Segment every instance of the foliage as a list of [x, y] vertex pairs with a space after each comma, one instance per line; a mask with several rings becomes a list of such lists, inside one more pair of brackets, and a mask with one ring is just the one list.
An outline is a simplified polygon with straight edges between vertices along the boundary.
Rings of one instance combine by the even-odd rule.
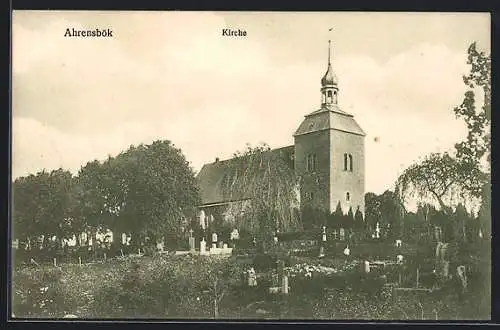
[[[309, 260], [294, 268], [304, 275], [311, 271], [311, 276], [299, 276], [294, 279], [290, 278], [290, 294], [286, 297], [270, 297], [267, 293], [268, 281], [259, 278], [257, 288], [246, 287], [242, 277], [244, 268], [232, 260], [185, 256], [151, 257], [111, 260], [103, 264], [79, 265], [65, 265], [61, 268], [47, 267], [16, 267], [13, 279], [14, 306], [13, 311], [17, 317], [62, 317], [65, 313], [74, 314], [82, 318], [196, 318], [213, 318], [215, 311], [214, 298], [218, 298], [221, 318], [240, 318], [248, 305], [264, 300], [267, 306], [259, 307], [273, 311], [268, 316], [275, 318], [291, 318], [304, 317], [322, 319], [420, 319], [422, 304], [425, 319], [435, 319], [433, 308], [438, 308], [439, 319], [463, 318], [479, 318], [487, 310], [489, 299], [480, 299], [489, 296], [484, 290], [490, 287], [485, 277], [489, 272], [483, 271], [477, 275], [471, 270], [470, 277], [471, 292], [462, 309], [458, 309], [457, 295], [452, 291], [444, 292], [431, 296], [411, 295], [392, 297], [390, 287], [384, 286], [384, 279], [375, 274], [358, 275], [360, 264], [351, 262], [347, 265], [340, 263], [336, 273]], [[484, 270], [479, 264], [477, 270]]]
[[379, 223], [380, 227], [386, 227], [390, 228], [390, 234], [391, 238], [400, 238], [403, 232], [403, 220], [405, 211], [397, 192], [387, 190], [379, 196], [370, 192], [365, 194], [365, 209], [367, 225], [372, 232], [375, 228], [377, 223]]
[[308, 204], [302, 207], [301, 218], [304, 229], [318, 228], [328, 224], [328, 213], [320, 209], [315, 208]]
[[29, 241], [43, 235], [45, 239], [56, 236], [60, 239], [70, 237], [73, 233], [71, 229], [73, 219], [72, 214], [75, 200], [72, 194], [73, 178], [70, 172], [61, 169], [48, 172], [43, 171], [36, 174], [16, 179], [13, 184], [13, 213], [14, 237], [18, 238], [22, 240], [26, 239]]
[[381, 208], [381, 201], [376, 194], [368, 191], [365, 195], [365, 215], [367, 226], [372, 229], [375, 228], [376, 224], [381, 222], [382, 217]]
[[13, 296], [12, 309], [14, 313], [17, 317], [61, 317], [65, 314], [71, 312], [76, 306], [78, 302], [74, 296], [64, 291], [60, 284], [62, 274], [60, 269], [51, 267], [47, 267], [36, 272], [26, 269], [20, 272], [16, 272], [16, 276], [12, 284], [12, 292]]
[[482, 191], [482, 203], [479, 212], [479, 219], [482, 232], [483, 230], [483, 236], [491, 238], [492, 233], [491, 228], [491, 184], [485, 184]]
[[245, 220], [251, 222], [246, 225], [251, 231], [259, 233], [260, 241], [271, 241], [274, 230], [287, 231], [300, 227], [293, 208], [297, 201], [296, 187], [297, 183], [295, 172], [285, 157], [278, 152], [272, 151], [266, 144], [253, 148], [249, 145], [246, 150], [236, 153], [224, 176], [222, 185], [223, 191], [227, 198], [231, 200], [242, 198], [247, 198], [251, 200], [251, 206], [245, 210]]
[[328, 228], [333, 229], [346, 228], [347, 224], [345, 220], [346, 220], [341, 206], [340, 201], [337, 204], [335, 211], [330, 214], [327, 221]]
[[151, 244], [169, 232], [179, 232], [187, 220], [194, 216], [195, 208], [200, 202], [198, 189], [194, 173], [181, 151], [173, 146], [170, 141], [156, 141], [149, 145], [132, 146], [126, 151], [115, 157], [109, 157], [105, 162], [93, 161], [83, 166], [75, 178], [67, 171], [60, 169], [49, 173], [44, 171], [36, 174], [16, 179], [13, 185], [14, 235], [22, 240], [31, 240], [40, 236], [50, 237], [55, 236], [60, 240], [78, 235], [83, 232], [88, 233], [94, 244], [94, 250], [97, 249], [97, 233], [101, 233], [108, 229], [112, 230], [118, 238], [124, 233], [132, 234], [132, 243], [138, 247], [149, 237]]
[[361, 211], [360, 210], [359, 205], [354, 215], [354, 224], [355, 228], [359, 230], [364, 229], [364, 224], [365, 226], [363, 215]]
[[[478, 50], [475, 42], [468, 47], [468, 58], [467, 63], [471, 65], [469, 74], [463, 77], [465, 85], [469, 88], [466, 92], [462, 104], [454, 108], [455, 115], [464, 120], [468, 129], [468, 134], [466, 140], [456, 144], [457, 154], [457, 158], [466, 163], [470, 163], [478, 167], [482, 159], [486, 156], [488, 164], [491, 151], [491, 134], [489, 130], [491, 121], [491, 57], [484, 52]], [[483, 94], [483, 105], [477, 110], [474, 89], [480, 89]]]
[[447, 153], [440, 154], [434, 153], [425, 157], [425, 159], [419, 163], [414, 164], [405, 170], [398, 179], [397, 185], [400, 190], [403, 201], [410, 196], [415, 196], [424, 200], [432, 200], [438, 203], [443, 211], [447, 213], [451, 212], [451, 205], [454, 200], [467, 201], [480, 194], [482, 185], [475, 181], [474, 178], [480, 177], [479, 169], [458, 161]]
[[199, 203], [199, 196], [194, 174], [183, 154], [168, 141], [156, 141], [149, 145], [141, 145], [136, 148], [131, 147], [128, 151], [117, 156], [115, 160], [118, 166], [123, 166], [126, 172], [125, 181], [127, 196], [123, 208], [120, 212], [120, 221], [125, 221], [127, 228], [141, 237], [149, 237], [154, 240], [167, 231], [177, 231], [184, 224], [180, 221], [186, 217], [194, 216], [194, 209]]
[[[454, 108], [456, 116], [464, 120], [468, 129], [467, 139], [455, 145], [456, 156], [448, 153], [428, 155], [424, 160], [411, 166], [398, 178], [397, 185], [401, 190], [402, 198], [415, 192], [421, 199], [431, 199], [438, 203], [443, 211], [450, 215], [452, 204], [456, 205], [458, 200], [463, 202], [475, 198], [487, 197], [490, 188], [485, 184], [490, 180], [488, 174], [483, 171], [483, 161], [486, 156], [488, 165], [490, 161], [491, 145], [490, 127], [491, 117], [491, 60], [489, 55], [477, 50], [476, 43], [472, 43], [468, 50], [468, 62], [471, 66], [469, 74], [463, 78], [468, 89], [465, 93], [462, 104]], [[475, 90], [481, 89], [483, 94], [483, 104], [478, 111], [476, 104]], [[485, 171], [489, 171], [489, 165]]]
[[[242, 271], [236, 263], [229, 262], [225, 259], [218, 259], [186, 256], [188, 257], [163, 259], [157, 264], [141, 265], [137, 262], [131, 264], [129, 269], [118, 286], [111, 284], [102, 290], [94, 307], [95, 312], [108, 317], [149, 317], [153, 318], [164, 317], [219, 317], [219, 306], [224, 297], [230, 293], [229, 288], [239, 283]], [[195, 269], [204, 269], [199, 272]]]

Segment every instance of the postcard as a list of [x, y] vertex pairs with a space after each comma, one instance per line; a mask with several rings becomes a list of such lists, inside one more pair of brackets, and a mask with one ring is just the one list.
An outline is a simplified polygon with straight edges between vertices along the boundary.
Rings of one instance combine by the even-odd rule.
[[12, 24], [12, 88], [11, 319], [41, 319], [265, 320], [489, 320], [491, 316], [491, 95], [490, 18], [488, 13], [316, 12], [50, 11], [14, 10]]

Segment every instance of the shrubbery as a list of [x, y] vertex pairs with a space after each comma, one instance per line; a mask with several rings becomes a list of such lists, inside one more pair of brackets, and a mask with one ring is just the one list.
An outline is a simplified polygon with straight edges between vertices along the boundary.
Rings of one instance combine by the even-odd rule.
[[48, 318], [61, 317], [75, 309], [78, 302], [75, 296], [67, 293], [60, 284], [62, 272], [59, 268], [46, 267], [44, 268], [35, 270], [31, 269], [26, 269], [16, 272], [16, 276], [12, 284], [12, 310], [17, 317], [27, 317]]

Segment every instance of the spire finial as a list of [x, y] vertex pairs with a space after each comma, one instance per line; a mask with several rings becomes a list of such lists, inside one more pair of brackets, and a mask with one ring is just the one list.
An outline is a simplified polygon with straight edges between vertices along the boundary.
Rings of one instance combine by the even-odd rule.
[[328, 65], [332, 64], [331, 63], [331, 40], [328, 40]]
[[[329, 38], [328, 43], [328, 65], [332, 64], [331, 63], [331, 38]], [[333, 27], [332, 27], [328, 30], [330, 34], [333, 30]]]

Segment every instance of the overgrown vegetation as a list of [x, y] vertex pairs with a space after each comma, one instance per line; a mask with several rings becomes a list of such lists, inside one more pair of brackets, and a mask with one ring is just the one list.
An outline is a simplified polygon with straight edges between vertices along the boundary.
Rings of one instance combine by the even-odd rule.
[[301, 263], [295, 265], [291, 260], [290, 283], [290, 294], [286, 296], [269, 294], [267, 290], [271, 283], [273, 269], [262, 272], [256, 288], [247, 287], [245, 272], [247, 266], [232, 259], [215, 259], [190, 256], [129, 258], [85, 266], [65, 265], [59, 268], [49, 267], [23, 267], [15, 270], [16, 283], [13, 288], [13, 311], [17, 317], [62, 317], [66, 314], [74, 314], [82, 318], [160, 318], [164, 319], [187, 318], [207, 319], [256, 318], [278, 318], [293, 319], [304, 318], [329, 319], [421, 319], [423, 310], [424, 319], [467, 319], [489, 319], [489, 311], [476, 294], [471, 294], [467, 301], [461, 301], [453, 288], [441, 290], [431, 294], [419, 294], [405, 293], [393, 297], [392, 287], [386, 285], [387, 279], [380, 273], [362, 274], [359, 270], [359, 264], [334, 266], [328, 269]]

